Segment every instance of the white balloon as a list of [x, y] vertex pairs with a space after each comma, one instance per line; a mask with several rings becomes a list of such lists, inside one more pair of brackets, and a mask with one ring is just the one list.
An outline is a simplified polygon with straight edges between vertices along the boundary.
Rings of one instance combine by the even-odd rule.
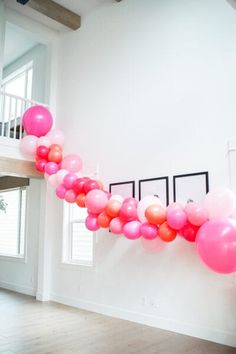
[[146, 196], [140, 200], [139, 204], [138, 202], [137, 211], [138, 219], [143, 223], [147, 222], [147, 220], [145, 216], [145, 212], [148, 207], [152, 205], [159, 205], [163, 206], [163, 204], [160, 198], [156, 197], [152, 195], [148, 196]]
[[48, 184], [49, 183], [55, 190], [59, 184], [57, 180], [57, 178], [56, 174], [53, 174], [49, 176], [47, 180]]
[[206, 195], [204, 205], [207, 211], [209, 220], [210, 219], [212, 219], [220, 217], [227, 217], [231, 216], [234, 211], [236, 204], [236, 197], [234, 193], [229, 189], [225, 187], [219, 187], [212, 191], [211, 191]]
[[65, 176], [69, 173], [69, 171], [65, 169], [63, 169], [59, 170], [56, 174], [56, 178], [57, 178], [58, 185], [63, 183], [63, 180]]
[[51, 144], [51, 142], [49, 138], [45, 136], [43, 136], [39, 138], [38, 137], [37, 146], [44, 146], [49, 147]]

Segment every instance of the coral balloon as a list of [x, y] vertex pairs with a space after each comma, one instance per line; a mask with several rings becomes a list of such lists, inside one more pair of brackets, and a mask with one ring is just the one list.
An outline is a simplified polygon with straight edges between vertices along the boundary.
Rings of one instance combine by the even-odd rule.
[[[63, 182], [63, 183], [66, 189], [72, 189], [73, 187], [73, 183], [77, 180], [77, 176], [75, 174], [69, 173], [64, 177]], [[74, 193], [76, 194], [75, 190]]]
[[140, 231], [142, 236], [146, 239], [151, 240], [157, 237], [158, 233], [158, 229], [156, 225], [154, 225], [147, 223], [145, 223], [141, 225], [141, 227]]
[[198, 226], [200, 226], [207, 221], [207, 211], [203, 206], [198, 203], [193, 202], [189, 202], [185, 208], [185, 213], [186, 211], [188, 221], [193, 225]]
[[45, 167], [48, 162], [48, 161], [44, 159], [41, 159], [37, 161], [36, 160], [35, 167], [38, 172], [44, 173], [45, 171]]
[[174, 230], [166, 223], [168, 222], [164, 222], [164, 223], [160, 225], [158, 232], [159, 232], [159, 236], [162, 240], [166, 242], [170, 242], [174, 240], [176, 238], [177, 234], [176, 230]]
[[70, 203], [74, 203], [76, 200], [77, 195], [75, 193], [72, 189], [70, 189], [66, 191], [65, 196], [66, 197], [64, 197], [67, 202]]
[[81, 193], [77, 195], [76, 200], [77, 205], [82, 208], [85, 208], [85, 194], [83, 193]]
[[67, 191], [67, 190], [63, 185], [59, 185], [56, 189], [56, 194], [58, 198], [63, 199], [65, 198], [65, 194]]
[[123, 232], [126, 238], [131, 239], [129, 240], [134, 240], [140, 237], [141, 235], [141, 223], [138, 221], [131, 221], [127, 223], [126, 223], [123, 228]]
[[124, 227], [125, 222], [120, 219], [119, 217], [115, 217], [115, 218], [111, 220], [110, 225], [109, 224], [111, 232], [115, 234], [122, 234], [123, 230], [123, 225]]
[[57, 144], [61, 146], [64, 144], [64, 134], [61, 130], [57, 129], [54, 129], [50, 131], [46, 136], [51, 142], [51, 144]]
[[48, 156], [48, 161], [54, 162], [56, 163], [60, 163], [62, 160], [62, 152], [59, 150], [54, 149], [50, 149]]
[[159, 205], [151, 205], [146, 209], [145, 214], [145, 216], [150, 224], [159, 225], [165, 222], [166, 220], [166, 210], [163, 206]]
[[86, 194], [90, 191], [94, 189], [100, 189], [100, 187], [98, 183], [97, 182], [97, 181], [90, 179], [92, 180], [89, 180], [85, 182], [83, 187], [84, 189], [84, 193]]
[[82, 166], [82, 161], [79, 156], [74, 154], [70, 154], [70, 155], [65, 156], [63, 160], [62, 159], [61, 167], [62, 169], [66, 169], [70, 172], [77, 172], [81, 170]]
[[53, 162], [48, 162], [45, 167], [45, 173], [47, 173], [49, 175], [57, 173], [58, 169], [59, 169], [58, 164], [57, 164]]
[[208, 218], [211, 219], [222, 217], [228, 217], [233, 213], [235, 206], [235, 194], [229, 189], [225, 187], [221, 187], [209, 192], [206, 196], [204, 204], [208, 214]]
[[122, 203], [117, 200], [115, 200], [109, 199], [108, 203], [107, 204], [106, 211], [107, 215], [114, 218], [118, 216], [119, 214], [119, 212], [121, 208]]
[[145, 212], [147, 208], [151, 205], [161, 205], [162, 207], [162, 203], [160, 199], [159, 198], [152, 195], [151, 196], [147, 196], [141, 199], [142, 200], [138, 203], [137, 210], [138, 219], [143, 223], [147, 222], [147, 218], [145, 216]]
[[36, 152], [37, 156], [42, 159], [46, 159], [47, 160], [49, 152], [50, 151], [48, 147], [41, 145], [37, 147]]
[[99, 227], [97, 220], [97, 217], [90, 215], [86, 218], [85, 223], [85, 224], [88, 230], [92, 231], [96, 231], [100, 228]]
[[54, 144], [50, 145], [50, 150], [59, 151], [63, 152], [62, 151], [62, 147], [58, 144]]
[[183, 228], [187, 221], [187, 216], [185, 212], [182, 208], [174, 208], [167, 210], [167, 222], [168, 224], [172, 229], [179, 230], [182, 228]]
[[214, 271], [218, 273], [227, 274], [231, 273], [236, 272], [236, 221], [232, 219], [222, 218], [210, 220], [201, 226], [197, 234], [196, 240], [197, 250], [200, 257], [207, 266]]
[[23, 154], [31, 156], [31, 155], [35, 155], [37, 147], [37, 142], [38, 138], [36, 136], [32, 135], [28, 135], [24, 137], [20, 141], [20, 149]]
[[159, 237], [154, 238], [153, 240], [149, 240], [142, 237], [141, 238], [141, 243], [144, 250], [150, 253], [156, 253], [163, 249], [165, 247], [166, 243], [162, 241]]
[[101, 190], [96, 190], [97, 189], [90, 191], [86, 196], [85, 201], [86, 207], [91, 211], [89, 212], [100, 214], [105, 209], [108, 202], [108, 198], [105, 192]]
[[199, 229], [199, 227], [191, 224], [192, 223], [187, 222], [185, 226], [179, 231], [179, 234], [188, 241], [191, 242], [195, 242], [197, 233]]
[[124, 202], [121, 207], [120, 209], [119, 216], [122, 220], [127, 221], [131, 221], [137, 219], [137, 208], [136, 206], [132, 201], [131, 205], [129, 202]]
[[105, 212], [103, 212], [99, 214], [97, 218], [98, 225], [102, 228], [108, 228], [111, 220], [111, 216], [110, 218]]
[[22, 122], [22, 124], [27, 134], [33, 135], [39, 137], [46, 135], [48, 133], [52, 126], [53, 120], [50, 112], [45, 107], [38, 105], [39, 106], [34, 106], [27, 109], [23, 115]]

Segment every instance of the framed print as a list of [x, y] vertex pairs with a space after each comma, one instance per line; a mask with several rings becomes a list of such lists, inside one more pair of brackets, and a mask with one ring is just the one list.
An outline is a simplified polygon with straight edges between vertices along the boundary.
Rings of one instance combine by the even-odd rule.
[[163, 204], [167, 206], [169, 203], [169, 180], [167, 176], [163, 177], [159, 177], [139, 180], [139, 200], [148, 195], [153, 195], [157, 196], [162, 200]]
[[113, 183], [109, 184], [109, 192], [113, 194], [113, 195], [117, 194], [120, 195], [125, 198], [127, 197], [131, 197], [135, 198], [135, 181], [124, 181], [126, 182], [121, 182]]
[[199, 202], [203, 202], [204, 199], [209, 190], [209, 179], [208, 172], [199, 172], [197, 173], [185, 174], [173, 176], [173, 202], [179, 202], [185, 204], [190, 201]]

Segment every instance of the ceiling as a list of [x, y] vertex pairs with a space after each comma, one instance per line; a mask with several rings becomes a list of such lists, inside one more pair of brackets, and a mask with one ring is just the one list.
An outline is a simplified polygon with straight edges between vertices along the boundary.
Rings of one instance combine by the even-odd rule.
[[13, 24], [7, 23], [6, 26], [6, 31], [4, 49], [4, 67], [5, 67], [11, 63], [38, 44], [38, 43], [28, 36], [26, 32], [21, 29]]

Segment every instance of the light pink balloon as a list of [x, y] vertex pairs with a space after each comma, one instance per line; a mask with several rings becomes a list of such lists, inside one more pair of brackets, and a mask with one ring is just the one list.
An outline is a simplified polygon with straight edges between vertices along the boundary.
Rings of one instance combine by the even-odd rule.
[[142, 236], [146, 239], [151, 240], [157, 237], [158, 233], [158, 229], [156, 225], [154, 225], [147, 223], [145, 223], [141, 225], [141, 227], [140, 231]]
[[48, 109], [43, 106], [37, 105], [31, 107], [27, 109], [23, 115], [22, 122], [22, 124], [27, 134], [34, 135], [38, 137], [44, 136], [48, 133], [52, 126], [53, 121], [52, 116]]
[[140, 232], [141, 227], [141, 223], [138, 221], [131, 221], [127, 223], [126, 223], [123, 228], [123, 232], [126, 238], [133, 240], [138, 239], [141, 235], [141, 230]]
[[56, 189], [56, 194], [58, 198], [63, 199], [65, 198], [65, 193], [67, 192], [66, 188], [62, 185], [59, 185]]
[[66, 197], [64, 197], [67, 202], [70, 203], [74, 203], [76, 200], [77, 195], [76, 194], [73, 190], [70, 189], [66, 191], [65, 196]]
[[51, 143], [48, 137], [47, 136], [43, 136], [39, 138], [38, 139], [37, 146], [44, 146], [48, 147], [52, 144]]
[[116, 217], [112, 219], [109, 226], [112, 233], [117, 234], [122, 234], [123, 230], [123, 225], [124, 227], [125, 222], [120, 219], [119, 217]]
[[167, 211], [169, 211], [175, 209], [183, 209], [183, 207], [180, 203], [174, 202], [172, 203], [169, 205], [168, 204]]
[[55, 190], [58, 185], [57, 178], [56, 179], [56, 174], [51, 174], [53, 175], [50, 175], [48, 179], [48, 182]]
[[36, 136], [32, 135], [28, 135], [24, 137], [20, 141], [20, 149], [23, 154], [30, 156], [35, 155], [37, 147], [37, 143], [38, 139]]
[[222, 218], [210, 220], [202, 225], [197, 234], [196, 240], [197, 250], [199, 255], [203, 261], [209, 268], [218, 273], [228, 274], [231, 273], [236, 272], [236, 221], [232, 219]]
[[142, 246], [145, 250], [146, 251], [150, 253], [156, 253], [163, 249], [165, 246], [167, 244], [158, 237], [152, 240], [148, 240], [142, 237], [141, 238], [141, 242]]
[[69, 171], [70, 172], [74, 173], [80, 171], [82, 167], [82, 161], [79, 156], [74, 154], [70, 154], [70, 155], [65, 156], [63, 160], [62, 161], [61, 165], [61, 169], [65, 169]]
[[207, 221], [207, 212], [206, 210], [201, 204], [193, 202], [191, 202], [187, 204], [185, 208], [185, 211], [187, 215], [188, 221], [192, 224], [196, 226], [200, 226]]
[[57, 179], [58, 183], [58, 184], [62, 184], [63, 182], [64, 177], [69, 173], [68, 171], [64, 169], [60, 169], [56, 174]]
[[187, 221], [187, 216], [185, 212], [182, 208], [173, 208], [167, 210], [167, 223], [171, 228], [175, 230], [179, 230], [182, 228], [183, 228]]
[[96, 231], [100, 228], [99, 227], [97, 220], [97, 217], [90, 215], [86, 218], [85, 223], [85, 224], [88, 230], [92, 231]]
[[85, 202], [86, 206], [90, 211], [91, 212], [97, 214], [101, 213], [105, 208], [108, 202], [108, 197], [106, 193], [104, 191], [95, 189], [93, 190], [92, 190], [86, 195]]
[[73, 184], [77, 178], [76, 174], [69, 173], [64, 177], [63, 182], [64, 186], [68, 189], [72, 189]]
[[57, 129], [54, 129], [50, 131], [46, 136], [51, 142], [51, 144], [57, 144], [61, 146], [64, 144], [64, 134], [61, 130]]
[[58, 169], [59, 169], [58, 164], [57, 164], [54, 162], [48, 162], [45, 167], [45, 173], [48, 173], [46, 174], [51, 175], [57, 173]]
[[214, 190], [210, 191], [206, 196], [204, 205], [206, 209], [208, 214], [208, 218], [211, 219], [222, 217], [229, 217], [233, 212], [236, 204], [235, 201], [236, 198], [234, 193], [229, 189], [225, 187], [219, 187]]

